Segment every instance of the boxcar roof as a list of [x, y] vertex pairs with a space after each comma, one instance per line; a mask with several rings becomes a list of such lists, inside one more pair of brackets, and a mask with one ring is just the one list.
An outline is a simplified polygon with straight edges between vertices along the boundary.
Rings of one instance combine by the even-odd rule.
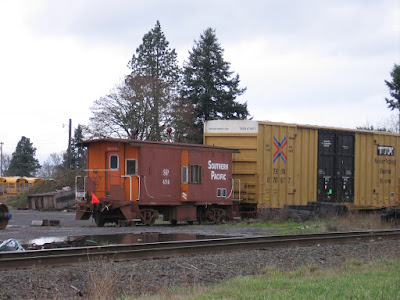
[[334, 127], [318, 125], [305, 124], [287, 123], [282, 122], [262, 121], [256, 121], [260, 124], [263, 124], [289, 126], [304, 128], [316, 129], [338, 131], [344, 131], [358, 133], [363, 133], [387, 135], [400, 135], [397, 133], [395, 133], [383, 131], [374, 130], [362, 129], [357, 129], [338, 127]]
[[[369, 134], [382, 135], [388, 135], [399, 136], [399, 133], [394, 133], [383, 131], [370, 130], [360, 129], [356, 129], [337, 127], [323, 126], [307, 124], [303, 124], [289, 123], [269, 121], [245, 120], [210, 120], [206, 122], [204, 128], [204, 135], [211, 135], [214, 133], [220, 134], [226, 132], [228, 135], [232, 133], [240, 133], [238, 132], [230, 132], [226, 129], [225, 132], [208, 130], [206, 124], [207, 123], [222, 124], [220, 125], [234, 123], [240, 124], [240, 122], [248, 122], [249, 124], [253, 123], [254, 124], [278, 126], [293, 127], [313, 129], [320, 130], [345, 131], [349, 132]], [[254, 132], [253, 134], [258, 134]]]
[[225, 151], [230, 151], [235, 152], [238, 150], [229, 148], [209, 145], [197, 144], [180, 143], [168, 142], [155, 141], [145, 140], [127, 139], [117, 138], [98, 138], [100, 139], [95, 139], [78, 142], [77, 145], [85, 147], [90, 144], [107, 142], [118, 143], [130, 144], [134, 146], [149, 145], [154, 145], [167, 146], [187, 148], [209, 149], [213, 149]]

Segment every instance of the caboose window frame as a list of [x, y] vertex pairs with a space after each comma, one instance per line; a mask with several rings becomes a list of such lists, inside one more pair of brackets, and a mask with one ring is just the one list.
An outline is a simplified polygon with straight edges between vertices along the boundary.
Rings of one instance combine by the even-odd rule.
[[181, 183], [183, 184], [187, 184], [188, 182], [189, 175], [188, 172], [189, 174], [188, 166], [182, 166], [181, 169]]
[[[109, 157], [109, 169], [112, 170], [118, 170], [119, 168], [119, 155], [115, 154], [111, 154]], [[113, 160], [112, 162], [113, 158], [116, 158], [116, 167], [114, 167]]]
[[190, 165], [190, 183], [195, 184], [201, 184], [202, 182], [202, 166], [200, 165]]
[[[137, 175], [137, 159], [125, 159], [125, 175]], [[128, 164], [133, 162], [134, 164], [134, 172], [129, 172], [130, 167], [128, 167]]]

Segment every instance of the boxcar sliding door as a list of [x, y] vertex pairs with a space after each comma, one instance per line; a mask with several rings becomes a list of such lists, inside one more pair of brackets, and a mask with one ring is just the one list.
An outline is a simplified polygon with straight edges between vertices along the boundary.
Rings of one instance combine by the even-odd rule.
[[318, 137], [318, 166], [317, 201], [324, 202], [354, 202], [354, 163], [355, 141], [355, 136], [353, 132], [343, 131], [323, 130], [319, 130]]

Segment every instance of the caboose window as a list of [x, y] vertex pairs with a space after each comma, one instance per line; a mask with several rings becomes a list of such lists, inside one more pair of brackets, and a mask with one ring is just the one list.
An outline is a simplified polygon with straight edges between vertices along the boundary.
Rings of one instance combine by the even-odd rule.
[[202, 169], [201, 165], [190, 165], [190, 183], [201, 183], [201, 169]]
[[182, 166], [181, 169], [181, 183], [183, 184], [187, 184], [188, 182], [188, 167], [186, 166]]
[[221, 188], [221, 197], [226, 197], [227, 192], [226, 188]]
[[119, 168], [119, 159], [118, 155], [110, 155], [110, 169], [114, 170]]
[[226, 197], [227, 192], [226, 188], [217, 188], [217, 197]]
[[126, 159], [125, 164], [125, 175], [136, 175], [136, 159]]

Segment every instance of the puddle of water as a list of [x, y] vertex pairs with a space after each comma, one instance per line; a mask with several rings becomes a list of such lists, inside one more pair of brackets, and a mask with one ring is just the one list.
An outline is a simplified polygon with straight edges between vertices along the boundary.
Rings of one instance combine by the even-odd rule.
[[102, 246], [106, 245], [127, 244], [147, 243], [173, 241], [194, 240], [205, 239], [220, 238], [224, 236], [210, 236], [185, 233], [164, 234], [156, 232], [149, 232], [137, 234], [133, 233], [106, 235], [92, 235], [82, 236], [60, 237], [45, 237], [24, 241], [20, 243], [25, 249], [30, 250], [49, 249], [71, 247], [79, 247], [100, 245]]

